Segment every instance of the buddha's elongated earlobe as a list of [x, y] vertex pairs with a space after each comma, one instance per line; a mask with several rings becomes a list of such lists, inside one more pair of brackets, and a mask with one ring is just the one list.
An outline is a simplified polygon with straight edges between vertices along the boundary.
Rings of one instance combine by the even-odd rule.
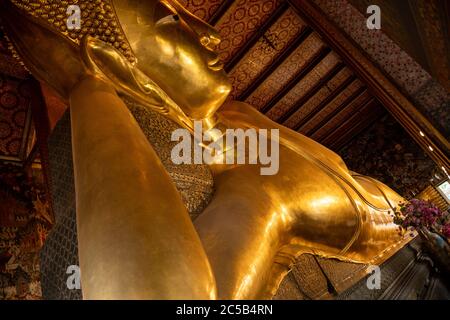
[[80, 45], [81, 57], [89, 73], [109, 81], [118, 89], [123, 92], [143, 100], [150, 106], [160, 112], [164, 112], [165, 98], [165, 94], [155, 83], [136, 68], [117, 50], [113, 47], [106, 43], [90, 36], [85, 36]]
[[189, 126], [190, 121], [181, 110], [167, 95], [159, 86], [127, 59], [117, 50], [112, 46], [102, 41], [86, 35], [81, 42], [80, 47], [82, 60], [87, 68], [87, 72], [113, 84], [117, 91], [124, 93], [130, 96], [147, 107], [165, 115], [184, 127]]

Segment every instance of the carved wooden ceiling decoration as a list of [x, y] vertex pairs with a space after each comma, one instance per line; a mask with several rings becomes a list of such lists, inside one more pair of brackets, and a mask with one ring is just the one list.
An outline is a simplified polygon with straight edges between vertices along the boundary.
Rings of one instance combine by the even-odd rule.
[[247, 102], [264, 113], [273, 120], [313, 138], [336, 151], [352, 138], [386, 113], [384, 109], [377, 100], [344, 62], [298, 14], [288, 1], [278, 0], [196, 0], [184, 0], [183, 2], [191, 12], [207, 20], [218, 29], [223, 39], [218, 50], [228, 72], [233, 85], [231, 98]]
[[[233, 84], [233, 90], [230, 98], [246, 101], [272, 119], [306, 135], [337, 151], [350, 140], [386, 113], [385, 109], [369, 91], [365, 85], [343, 61], [297, 13], [287, 0], [180, 0], [192, 13], [208, 21], [218, 29], [222, 37], [218, 51]], [[9, 70], [13, 59], [6, 51], [4, 45], [0, 48], [1, 60], [8, 62], [1, 65], [1, 73], [23, 79], [24, 69], [15, 62], [13, 70]]]
[[411, 0], [394, 1], [390, 0], [348, 0], [352, 5], [362, 13], [366, 15], [366, 8], [370, 5], [377, 5], [382, 8], [383, 32], [387, 34], [397, 44], [420, 64], [426, 71], [436, 78], [447, 91], [450, 91], [450, 41], [447, 40], [450, 38], [450, 1], [430, 0], [425, 1]]

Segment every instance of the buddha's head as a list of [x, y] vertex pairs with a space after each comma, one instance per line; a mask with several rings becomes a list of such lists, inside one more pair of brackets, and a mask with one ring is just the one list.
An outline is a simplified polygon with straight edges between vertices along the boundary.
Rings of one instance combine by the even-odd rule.
[[[215, 29], [190, 13], [175, 0], [101, 0], [97, 1], [81, 0], [77, 3], [81, 10], [81, 29], [72, 31], [65, 29], [66, 19], [63, 14], [47, 20], [51, 10], [66, 11], [67, 2], [58, 2], [48, 8], [48, 13], [45, 5], [36, 9], [26, 5], [27, 1], [23, 0], [14, 1], [19, 5], [13, 6], [11, 0], [0, 0], [1, 10], [0, 16], [4, 21], [9, 35], [21, 57], [31, 72], [38, 78], [50, 84], [63, 98], [67, 98], [71, 89], [85, 72], [86, 57], [98, 71], [107, 75], [114, 84], [123, 84], [128, 93], [144, 94], [149, 103], [156, 105], [168, 96], [182, 111], [189, 119], [202, 119], [210, 117], [222, 104], [229, 94], [231, 87], [222, 65], [213, 49], [221, 41]], [[130, 64], [130, 58], [134, 58], [135, 64]], [[27, 11], [32, 15], [27, 15], [22, 11]]]
[[190, 13], [175, 0], [146, 0], [112, 0], [114, 8], [125, 35], [137, 60], [136, 67], [152, 80], [192, 119], [202, 119], [210, 116], [218, 109], [225, 100], [231, 88], [222, 63], [213, 49], [220, 43], [220, 37], [215, 29]]

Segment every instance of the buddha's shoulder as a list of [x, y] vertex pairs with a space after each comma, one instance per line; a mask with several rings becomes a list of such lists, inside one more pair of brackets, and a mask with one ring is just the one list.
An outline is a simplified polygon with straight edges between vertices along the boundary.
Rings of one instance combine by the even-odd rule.
[[268, 128], [277, 127], [278, 125], [269, 118], [262, 113], [256, 108], [249, 104], [248, 103], [234, 100], [226, 101], [218, 111], [219, 115], [224, 118], [231, 121], [237, 121], [242, 124], [246, 123], [247, 124], [252, 127], [264, 128]]

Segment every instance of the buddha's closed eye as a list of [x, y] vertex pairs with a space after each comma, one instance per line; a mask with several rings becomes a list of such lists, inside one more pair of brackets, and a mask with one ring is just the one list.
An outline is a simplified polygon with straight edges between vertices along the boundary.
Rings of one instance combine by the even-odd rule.
[[160, 19], [156, 22], [155, 26], [158, 27], [165, 24], [171, 23], [175, 23], [179, 21], [179, 16], [176, 14], [170, 14], [172, 15], [168, 15]]

